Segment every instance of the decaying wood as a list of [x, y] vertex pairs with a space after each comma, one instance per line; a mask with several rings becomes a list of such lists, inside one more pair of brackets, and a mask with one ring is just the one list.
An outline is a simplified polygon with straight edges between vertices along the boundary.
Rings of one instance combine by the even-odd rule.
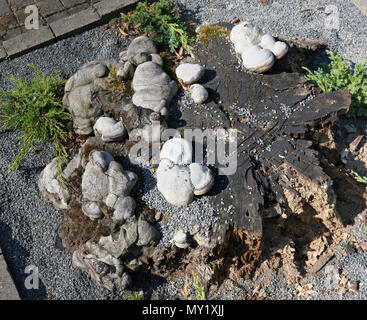
[[[216, 244], [212, 247], [194, 246], [183, 250], [173, 246], [156, 249], [151, 261], [146, 263], [152, 273], [170, 279], [195, 272], [204, 286], [218, 285], [235, 270], [242, 276], [247, 277], [252, 275], [263, 253], [265, 245], [276, 243], [276, 247], [267, 248], [269, 261], [266, 270], [284, 265], [284, 272], [289, 278], [298, 279], [299, 274], [295, 262], [297, 250], [305, 250], [304, 255], [309, 260], [301, 267], [306, 270], [317, 270], [329, 255], [327, 247], [333, 238], [328, 232], [334, 229], [339, 220], [332, 180], [321, 165], [319, 153], [314, 149], [312, 138], [314, 132], [335, 123], [340, 115], [347, 112], [350, 104], [350, 95], [346, 90], [317, 94], [301, 75], [294, 71], [309, 63], [312, 58], [311, 50], [319, 49], [321, 45], [317, 40], [287, 39], [291, 49], [285, 59], [277, 61], [273, 69], [265, 75], [254, 74], [244, 71], [227, 40], [213, 37], [205, 46], [200, 44], [192, 51], [196, 61], [207, 68], [202, 82], [209, 92], [210, 98], [205, 104], [199, 105], [187, 103], [179, 110], [175, 107], [167, 123], [169, 127], [201, 129], [230, 128], [237, 131], [237, 170], [234, 175], [222, 176], [216, 175], [216, 183], [208, 199], [221, 216], [221, 228], [217, 231], [210, 230], [210, 240]], [[148, 110], [129, 106], [130, 101], [121, 94], [107, 91], [93, 99], [98, 111], [96, 117], [107, 111], [117, 120], [122, 120], [128, 132], [149, 125], [152, 120], [162, 120]], [[66, 228], [61, 228], [61, 237], [74, 239], [63, 245], [71, 251], [91, 238], [97, 238], [110, 232], [113, 227], [106, 223], [99, 226], [90, 223], [85, 229], [73, 228], [73, 224], [84, 218], [78, 208], [64, 218]], [[92, 146], [126, 159], [128, 144], [117, 144], [99, 145], [96, 138], [92, 138]], [[281, 218], [275, 225], [276, 234], [270, 234], [264, 223], [265, 211], [274, 207]], [[293, 219], [297, 222], [294, 228], [286, 224]], [[304, 234], [304, 240], [296, 243], [300, 232]], [[291, 236], [281, 238], [280, 229]], [[269, 258], [273, 253], [278, 254], [273, 259]], [[218, 168], [219, 163], [211, 169]]]
[[[281, 61], [277, 62], [273, 70], [264, 76], [240, 70], [239, 60], [233, 54], [229, 43], [220, 38], [212, 38], [207, 45], [198, 45], [194, 52], [197, 61], [206, 66], [207, 72], [202, 81], [211, 94], [211, 99], [204, 106], [194, 105], [183, 108], [179, 119], [184, 120], [186, 128], [213, 128], [220, 127], [237, 129], [238, 135], [237, 173], [231, 176], [219, 177], [211, 201], [223, 216], [223, 221], [229, 221], [233, 228], [241, 233], [260, 240], [263, 230], [263, 210], [277, 204], [291, 212], [290, 207], [294, 210], [298, 210], [296, 203], [290, 204], [291, 199], [299, 199], [300, 204], [308, 203], [326, 225], [333, 225], [336, 221], [328, 222], [337, 216], [334, 193], [330, 177], [324, 172], [320, 164], [318, 152], [312, 148], [312, 142], [306, 139], [313, 131], [334, 124], [338, 116], [347, 112], [351, 101], [349, 93], [343, 90], [329, 93], [316, 94], [299, 73], [281, 73], [280, 68], [288, 68], [297, 52], [295, 51]], [[320, 48], [322, 44], [315, 40], [287, 39], [293, 47], [315, 50]], [[244, 255], [242, 265], [248, 265], [248, 260]], [[234, 214], [229, 214], [228, 207], [234, 207]], [[304, 56], [309, 57], [313, 53], [304, 51]], [[303, 66], [310, 61], [305, 59]]]
[[293, 45], [298, 47], [307, 49], [315, 51], [324, 47], [326, 47], [325, 43], [318, 39], [314, 39], [301, 37], [290, 37], [280, 36], [277, 38], [281, 41], [286, 41], [289, 45]]

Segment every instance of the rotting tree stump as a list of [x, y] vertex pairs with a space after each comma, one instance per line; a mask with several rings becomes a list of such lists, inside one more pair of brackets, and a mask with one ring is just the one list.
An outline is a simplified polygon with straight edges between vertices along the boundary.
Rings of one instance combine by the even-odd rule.
[[[290, 51], [286, 57], [277, 62], [271, 71], [263, 75], [250, 73], [242, 69], [229, 41], [222, 37], [212, 37], [206, 44], [199, 43], [193, 51], [193, 58], [187, 61], [206, 66], [206, 73], [201, 82], [209, 91], [210, 98], [205, 105], [196, 105], [192, 102], [181, 104], [181, 111], [177, 112], [175, 108], [170, 109], [173, 114], [168, 125], [179, 129], [194, 128], [204, 129], [221, 127], [236, 129], [238, 134], [237, 171], [235, 175], [217, 177], [216, 186], [210, 198], [215, 207], [222, 213], [223, 222], [230, 221], [229, 225], [232, 231], [228, 234], [224, 244], [216, 254], [220, 259], [211, 258], [215, 274], [211, 282], [219, 282], [227, 276], [234, 260], [242, 275], [250, 275], [259, 259], [262, 249], [263, 223], [265, 215], [270, 212], [280, 215], [301, 214], [307, 205], [329, 230], [340, 224], [336, 207], [336, 197], [332, 185], [332, 180], [323, 170], [320, 164], [318, 152], [312, 148], [312, 132], [332, 125], [337, 120], [338, 116], [347, 112], [351, 101], [348, 91], [321, 93], [306, 82], [299, 72], [302, 66], [307, 66], [311, 62], [313, 51], [321, 46], [313, 41], [309, 47], [306, 42], [302, 48], [289, 41]], [[230, 206], [234, 214], [228, 214]], [[194, 257], [185, 259], [196, 261]]]
[[[213, 37], [205, 44], [199, 43], [193, 51], [194, 56], [191, 60], [205, 66], [207, 72], [201, 82], [209, 90], [210, 98], [204, 105], [197, 105], [181, 95], [171, 106], [171, 115], [167, 122], [169, 127], [180, 129], [210, 129], [221, 128], [238, 130], [237, 173], [229, 176], [216, 176], [215, 187], [208, 196], [215, 209], [222, 215], [222, 233], [212, 230], [210, 236], [217, 245], [213, 248], [193, 247], [183, 250], [173, 246], [166, 248], [156, 248], [153, 259], [147, 263], [150, 272], [170, 279], [194, 271], [206, 286], [219, 283], [230, 276], [233, 270], [244, 276], [251, 276], [269, 239], [268, 229], [265, 218], [269, 216], [278, 217], [283, 215], [306, 221], [300, 232], [306, 233], [308, 227], [317, 230], [307, 235], [308, 244], [329, 231], [334, 230], [339, 221], [336, 203], [336, 195], [333, 189], [332, 180], [323, 170], [318, 152], [313, 148], [312, 139], [313, 133], [331, 125], [337, 120], [339, 115], [347, 112], [350, 104], [350, 94], [346, 91], [321, 93], [306, 82], [300, 74], [301, 66], [311, 64], [313, 50], [319, 49], [319, 44], [314, 41], [300, 45], [300, 40], [289, 40], [290, 50], [286, 57], [278, 61], [271, 71], [263, 75], [255, 74], [244, 71], [228, 40], [220, 37]], [[102, 223], [86, 223], [80, 209], [80, 190], [75, 190], [74, 198], [75, 206], [65, 215], [59, 232], [65, 248], [72, 252], [91, 238], [97, 241], [101, 235], [108, 235], [115, 226]], [[148, 124], [149, 112], [145, 110], [131, 118], [120, 112], [121, 106], [128, 103], [123, 97], [115, 93], [102, 92], [94, 99], [99, 115], [109, 113], [118, 120], [122, 117], [128, 130]], [[100, 144], [99, 139], [91, 138], [91, 147], [109, 152], [125, 165], [122, 161], [128, 161], [128, 150], [133, 142]], [[75, 189], [80, 184], [78, 172], [75, 182]], [[292, 251], [284, 253], [294, 259]]]

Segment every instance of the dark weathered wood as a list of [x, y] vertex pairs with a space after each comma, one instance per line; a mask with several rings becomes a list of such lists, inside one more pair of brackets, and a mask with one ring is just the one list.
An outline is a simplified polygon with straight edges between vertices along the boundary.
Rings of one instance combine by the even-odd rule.
[[[330, 178], [325, 174], [320, 166], [317, 152], [311, 148], [312, 142], [303, 139], [312, 130], [335, 122], [340, 114], [347, 112], [350, 104], [349, 92], [343, 91], [314, 95], [311, 87], [299, 73], [282, 73], [280, 68], [288, 69], [294, 62], [294, 52], [282, 60], [277, 62], [273, 70], [265, 75], [253, 74], [242, 70], [238, 60], [229, 43], [221, 38], [212, 38], [206, 46], [199, 44], [194, 52], [197, 61], [206, 67], [207, 72], [202, 82], [210, 93], [210, 101], [203, 106], [195, 105], [183, 107], [179, 119], [185, 123], [185, 127], [206, 129], [215, 127], [234, 128], [238, 130], [238, 167], [235, 175], [217, 178], [223, 189], [212, 197], [212, 201], [223, 214], [224, 220], [228, 220], [235, 228], [262, 235], [262, 210], [276, 203], [285, 204], [283, 190], [288, 187], [286, 181], [291, 181], [298, 175], [321, 187], [330, 185]], [[298, 69], [310, 62], [313, 53], [304, 49], [304, 60], [300, 57]], [[321, 44], [313, 43], [305, 44], [304, 48], [317, 47]], [[227, 208], [234, 208], [233, 212]]]

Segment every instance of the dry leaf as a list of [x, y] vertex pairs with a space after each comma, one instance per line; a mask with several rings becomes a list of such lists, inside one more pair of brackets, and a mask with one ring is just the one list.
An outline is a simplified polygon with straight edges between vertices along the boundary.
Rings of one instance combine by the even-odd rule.
[[185, 91], [189, 91], [189, 89], [184, 83], [182, 79], [178, 78], [178, 81], [179, 83]]
[[234, 24], [240, 21], [240, 19], [238, 18], [236, 18], [232, 20], [231, 23], [232, 24]]

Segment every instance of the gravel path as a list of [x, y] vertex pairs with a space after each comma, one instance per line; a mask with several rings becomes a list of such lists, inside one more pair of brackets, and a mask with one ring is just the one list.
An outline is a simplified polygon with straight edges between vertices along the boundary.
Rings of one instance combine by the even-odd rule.
[[[185, 18], [192, 19], [200, 23], [225, 21], [226, 22], [231, 21], [235, 18], [239, 18], [243, 21], [249, 21], [254, 23], [265, 31], [270, 33], [274, 36], [278, 36], [282, 35], [290, 37], [295, 36], [304, 36], [318, 38], [327, 44], [329, 48], [351, 61], [357, 63], [367, 59], [367, 43], [366, 39], [367, 25], [367, 17], [362, 14], [357, 7], [354, 6], [350, 0], [331, 0], [327, 1], [313, 0], [305, 0], [299, 1], [287, 0], [269, 1], [273, 4], [264, 4], [257, 0], [232, 0], [228, 1], [218, 0], [199, 0], [195, 1], [179, 0], [175, 0], [178, 6], [186, 10]], [[328, 15], [325, 11], [325, 6], [326, 2], [329, 7], [326, 11], [330, 10], [339, 16], [339, 25], [329, 23], [334, 13]], [[331, 29], [325, 26], [334, 25], [336, 28]]]
[[[52, 158], [53, 149], [46, 145], [41, 146], [40, 153], [29, 155], [20, 171], [11, 176], [8, 175], [8, 168], [16, 151], [17, 133], [0, 130], [0, 242], [21, 297], [25, 299], [45, 299], [49, 297], [53, 299], [112, 299], [119, 298], [95, 286], [87, 275], [72, 267], [70, 255], [58, 249], [56, 233], [60, 220], [60, 215], [50, 204], [46, 204], [40, 196], [37, 186], [38, 174]], [[290, 0], [275, 1], [270, 5], [264, 5], [255, 0], [242, 1], [200, 0], [195, 1], [175, 0], [178, 5], [185, 8], [185, 16], [200, 23], [206, 22], [229, 21], [236, 17], [242, 20], [250, 20], [275, 35], [297, 36], [295, 35], [318, 37], [329, 45], [333, 50], [354, 62], [360, 62], [366, 58], [367, 46], [366, 36], [367, 26], [367, 19], [350, 1], [340, 0], [332, 0], [327, 3], [338, 6], [340, 15], [340, 27], [338, 31], [331, 31], [324, 28], [326, 13], [322, 10], [317, 10], [320, 5], [319, 0], [308, 0], [297, 3]], [[21, 73], [28, 77], [31, 71], [26, 64], [33, 63], [40, 67], [41, 71], [52, 73], [60, 70], [63, 77], [69, 77], [87, 60], [116, 58], [123, 44], [121, 40], [101, 32], [96, 28], [80, 35], [69, 38], [10, 61], [0, 62], [0, 88], [7, 90], [12, 86], [5, 78], [9, 75], [16, 75]], [[352, 275], [367, 286], [367, 272], [363, 273], [367, 259], [365, 255], [336, 257], [335, 262], [352, 270]], [[177, 297], [177, 286], [171, 282], [165, 284], [154, 278], [150, 284], [145, 283], [147, 291], [154, 295], [153, 288], [157, 288], [160, 299]], [[24, 271], [30, 264], [39, 268], [41, 282], [39, 290], [26, 290], [24, 284], [26, 275]], [[271, 288], [273, 298], [292, 298], [293, 290], [281, 282], [275, 282]], [[217, 298], [233, 298], [241, 296], [234, 292], [233, 295], [218, 294]], [[366, 290], [347, 297], [363, 298], [367, 295]], [[322, 288], [322, 278], [314, 287]], [[358, 235], [366, 231], [360, 230]], [[311, 8], [313, 10], [299, 11]]]
[[[8, 175], [8, 167], [16, 153], [17, 139], [17, 134], [9, 131], [0, 131], [0, 241], [10, 269], [22, 299], [44, 299], [48, 297], [55, 299], [106, 299], [119, 298], [111, 296], [109, 292], [96, 287], [86, 274], [72, 267], [70, 255], [57, 248], [57, 229], [61, 221], [60, 215], [51, 205], [46, 203], [41, 197], [38, 190], [37, 183], [40, 172], [51, 160], [54, 152], [50, 146], [43, 145], [39, 153], [29, 155], [19, 171], [12, 176]], [[31, 73], [31, 69], [26, 65], [32, 63], [40, 67], [41, 71], [52, 73], [61, 71], [63, 77], [70, 77], [87, 60], [110, 58], [117, 58], [122, 46], [122, 41], [114, 37], [102, 33], [96, 28], [81, 35], [63, 40], [51, 46], [34, 51], [11, 61], [5, 61], [0, 64], [0, 88], [5, 89], [11, 88], [11, 83], [6, 80], [6, 76], [20, 74], [28, 77]], [[39, 268], [40, 278], [39, 290], [26, 290], [24, 283], [26, 277], [25, 268], [31, 264]]]

